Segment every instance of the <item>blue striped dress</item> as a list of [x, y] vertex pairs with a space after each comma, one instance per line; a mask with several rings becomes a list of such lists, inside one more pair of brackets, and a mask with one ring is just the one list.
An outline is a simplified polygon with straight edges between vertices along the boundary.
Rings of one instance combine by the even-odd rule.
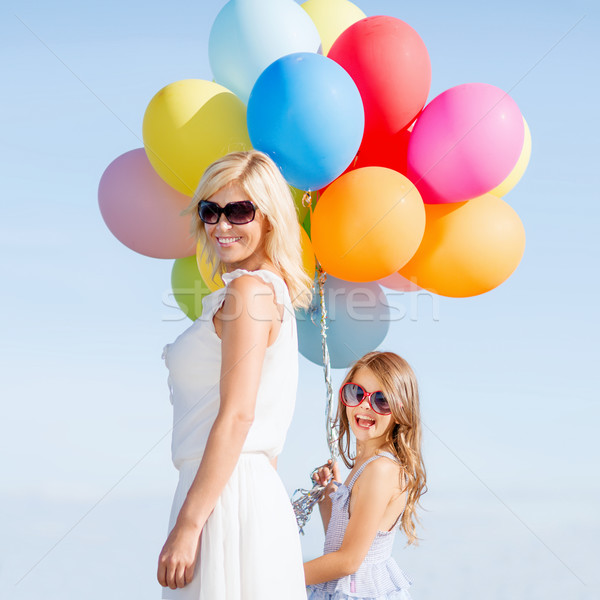
[[[412, 582], [401, 570], [391, 555], [396, 531], [396, 526], [390, 531], [378, 531], [376, 536], [362, 564], [355, 573], [336, 580], [314, 585], [307, 586], [308, 600], [410, 600], [408, 589]], [[330, 495], [332, 502], [331, 518], [327, 529], [324, 548], [325, 554], [339, 550], [349, 521], [349, 506], [351, 490], [365, 467], [371, 462], [383, 456], [396, 460], [395, 456], [387, 452], [381, 452], [366, 461], [353, 476], [348, 486], [338, 484], [337, 490]]]

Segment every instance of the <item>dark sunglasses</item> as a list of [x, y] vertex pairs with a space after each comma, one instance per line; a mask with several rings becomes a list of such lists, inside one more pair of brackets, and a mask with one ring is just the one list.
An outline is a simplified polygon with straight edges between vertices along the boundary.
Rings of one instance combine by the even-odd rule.
[[255, 219], [256, 206], [250, 201], [245, 201], [231, 202], [222, 207], [216, 203], [206, 200], [202, 200], [198, 206], [198, 213], [199, 217], [204, 223], [213, 225], [218, 223], [222, 213], [230, 223], [236, 225], [240, 225], [249, 223]]
[[381, 415], [387, 415], [391, 414], [391, 410], [389, 404], [382, 391], [377, 391], [369, 393], [364, 390], [360, 385], [350, 382], [343, 385], [340, 391], [340, 398], [342, 403], [349, 407], [357, 407], [366, 399], [369, 403], [372, 409], [377, 413]]

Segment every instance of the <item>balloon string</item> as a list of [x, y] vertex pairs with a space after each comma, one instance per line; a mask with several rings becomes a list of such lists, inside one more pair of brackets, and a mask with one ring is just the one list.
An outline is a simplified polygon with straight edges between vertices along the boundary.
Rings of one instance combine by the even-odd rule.
[[309, 207], [310, 209], [311, 220], [312, 222], [312, 195], [310, 191], [306, 191], [303, 195], [302, 200], [302, 205], [305, 207]]
[[327, 397], [326, 412], [326, 437], [329, 448], [332, 461], [338, 460], [338, 452], [336, 444], [339, 436], [339, 429], [336, 424], [335, 415], [335, 411], [336, 407], [333, 401], [333, 389], [331, 381], [331, 367], [327, 341], [327, 310], [325, 300], [324, 288], [327, 276], [319, 262], [317, 260], [318, 287], [321, 312], [320, 324], [321, 328], [322, 356]]
[[[327, 398], [326, 409], [326, 437], [329, 448], [332, 461], [336, 461], [339, 455], [336, 442], [339, 436], [339, 427], [336, 426], [335, 415], [336, 406], [333, 401], [333, 390], [331, 380], [331, 367], [327, 341], [327, 309], [325, 299], [325, 292], [324, 288], [327, 277], [326, 273], [318, 260], [316, 260], [317, 280], [317, 286], [319, 295], [320, 315], [320, 330], [322, 346], [322, 359]], [[302, 200], [302, 205], [309, 208], [309, 220], [312, 233], [313, 207], [313, 193], [309, 190], [304, 193]], [[315, 197], [318, 201], [318, 192], [315, 192]]]
[[[316, 263], [317, 275], [317, 288], [319, 297], [320, 315], [320, 330], [322, 346], [322, 357], [327, 397], [326, 410], [326, 437], [332, 461], [337, 460], [338, 456], [337, 442], [339, 435], [339, 428], [336, 424], [335, 415], [336, 406], [333, 401], [333, 387], [331, 381], [331, 367], [327, 341], [327, 310], [324, 289], [327, 275], [317, 259]], [[296, 490], [292, 496], [292, 504], [300, 533], [304, 535], [304, 528], [310, 517], [314, 506], [323, 498], [325, 487], [320, 485], [315, 482], [311, 490], [301, 488]], [[302, 199], [303, 206], [309, 206], [311, 229], [313, 213], [312, 198], [310, 191], [305, 193]]]

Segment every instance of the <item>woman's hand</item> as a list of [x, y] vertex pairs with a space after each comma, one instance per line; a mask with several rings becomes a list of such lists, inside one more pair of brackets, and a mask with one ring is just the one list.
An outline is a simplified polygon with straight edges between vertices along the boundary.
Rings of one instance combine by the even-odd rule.
[[193, 525], [180, 525], [176, 524], [166, 541], [159, 556], [157, 578], [161, 586], [173, 589], [181, 588], [190, 583], [193, 577], [195, 565], [199, 554], [201, 529]]
[[316, 469], [312, 476], [313, 480], [318, 484], [326, 488], [325, 489], [323, 498], [328, 498], [330, 493], [334, 492], [336, 488], [332, 481], [339, 481], [340, 477], [339, 468], [337, 462], [333, 462], [330, 458], [327, 463]]

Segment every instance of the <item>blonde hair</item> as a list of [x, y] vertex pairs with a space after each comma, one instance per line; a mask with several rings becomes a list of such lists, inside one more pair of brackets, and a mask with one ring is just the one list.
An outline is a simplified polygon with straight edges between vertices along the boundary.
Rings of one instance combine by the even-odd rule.
[[[360, 369], [368, 369], [381, 383], [381, 389], [389, 403], [394, 424], [388, 431], [386, 442], [399, 461], [406, 481], [403, 491], [407, 491], [407, 501], [401, 519], [400, 526], [404, 531], [410, 544], [417, 544], [416, 527], [417, 520], [416, 507], [421, 497], [426, 491], [426, 474], [421, 451], [421, 426], [418, 387], [415, 375], [409, 364], [395, 353], [375, 351], [367, 354], [353, 364], [341, 385], [350, 382]], [[339, 401], [336, 420], [340, 430], [338, 445], [341, 457], [348, 468], [353, 468], [355, 457], [350, 457], [350, 427], [344, 405]]]
[[203, 247], [202, 254], [206, 252], [209, 264], [213, 266], [213, 276], [217, 273], [221, 274], [225, 272], [225, 266], [218, 258], [207, 238], [204, 226], [198, 215], [198, 206], [201, 200], [206, 200], [221, 189], [229, 185], [236, 185], [246, 194], [266, 218], [271, 227], [265, 234], [265, 248], [267, 256], [282, 276], [287, 285], [294, 308], [305, 308], [309, 306], [312, 295], [313, 281], [306, 273], [302, 265], [302, 255], [300, 229], [293, 199], [288, 185], [274, 162], [265, 154], [255, 150], [244, 152], [235, 152], [228, 154], [211, 164], [203, 174], [190, 205], [184, 212], [192, 214], [191, 230]]

